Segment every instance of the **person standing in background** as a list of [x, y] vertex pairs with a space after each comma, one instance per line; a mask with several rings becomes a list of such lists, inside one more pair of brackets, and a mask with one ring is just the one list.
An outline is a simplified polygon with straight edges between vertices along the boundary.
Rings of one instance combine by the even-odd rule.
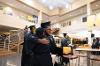
[[51, 55], [51, 54], [55, 47], [55, 43], [54, 40], [51, 35], [51, 27], [50, 22], [44, 22], [46, 23], [41, 23], [41, 27], [36, 29], [36, 37], [38, 37], [40, 39], [46, 39], [50, 42], [48, 44], [44, 45], [40, 43], [37, 43], [37, 44], [33, 52], [34, 52], [34, 59], [36, 62], [36, 64], [32, 66], [53, 66]]
[[22, 66], [31, 66], [31, 59], [33, 54], [32, 50], [33, 46], [31, 46], [35, 44], [30, 44], [30, 40], [29, 40], [31, 36], [34, 36], [35, 29], [35, 25], [32, 25], [29, 27], [30, 28], [30, 32], [28, 34], [28, 28], [26, 28], [25, 29], [24, 36], [24, 40], [22, 52], [21, 65]]
[[28, 27], [26, 25], [24, 29], [24, 33], [25, 35], [28, 31]]
[[[95, 38], [97, 39], [93, 39], [93, 43], [91, 47], [94, 49], [99, 49], [100, 48], [100, 44], [99, 40], [100, 42], [99, 38]], [[95, 55], [100, 55], [100, 52], [98, 51], [96, 52], [91, 52]]]
[[[48, 53], [49, 54], [43, 57], [41, 59], [45, 58], [44, 60], [40, 60], [40, 62], [43, 64], [42, 66], [52, 66], [53, 65], [53, 63], [51, 63], [53, 61], [51, 60], [51, 55], [53, 54], [53, 55], [59, 55], [62, 56], [62, 49], [57, 47], [54, 39], [52, 35], [51, 22], [49, 21], [49, 22], [41, 23], [41, 28], [43, 28], [45, 32], [45, 38], [47, 38], [49, 40], [48, 49], [45, 49], [49, 51], [46, 51], [46, 53]], [[54, 63], [54, 66], [58, 66], [57, 62], [54, 61], [55, 63]], [[49, 61], [46, 61], [46, 60], [49, 60]], [[45, 65], [45, 63], [47, 64]], [[45, 60], [46, 59], [46, 60]], [[46, 62], [47, 62], [47, 63]]]
[[63, 37], [64, 37], [61, 41], [61, 45], [62, 47], [67, 46], [71, 43], [69, 36], [68, 37], [67, 33], [63, 33]]
[[[70, 43], [70, 39], [68, 35], [66, 34], [68, 33], [63, 33], [63, 37], [64, 37], [61, 41], [61, 47], [63, 48], [64, 47], [68, 47], [71, 42]], [[66, 58], [62, 57], [62, 65], [64, 61], [66, 64], [69, 62], [69, 58]]]

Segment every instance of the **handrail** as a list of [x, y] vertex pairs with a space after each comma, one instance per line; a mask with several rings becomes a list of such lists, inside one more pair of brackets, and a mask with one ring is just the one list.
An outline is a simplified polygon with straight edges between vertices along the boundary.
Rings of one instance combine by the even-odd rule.
[[24, 30], [18, 30], [13, 34], [11, 34], [11, 30], [9, 36], [6, 37], [3, 42], [3, 49], [7, 49], [9, 51], [15, 48], [16, 46], [18, 51], [19, 49], [19, 45], [24, 42]]

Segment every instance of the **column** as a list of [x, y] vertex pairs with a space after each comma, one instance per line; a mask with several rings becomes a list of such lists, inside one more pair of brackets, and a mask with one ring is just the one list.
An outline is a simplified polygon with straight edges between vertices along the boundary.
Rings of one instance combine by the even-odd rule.
[[92, 42], [91, 33], [93, 32], [89, 31], [88, 32], [88, 44], [90, 44], [91, 46]]
[[[89, 27], [88, 32], [88, 44], [92, 44], [92, 40], [91, 36], [92, 32], [93, 24], [90, 24], [94, 21], [89, 18], [92, 18], [91, 15], [92, 10], [91, 12], [91, 6], [89, 0], [87, 0], [87, 17], [88, 15], [87, 19], [88, 29]], [[88, 59], [89, 57], [88, 51], [87, 53], [87, 57], [88, 55], [87, 60], [87, 66], [90, 66], [90, 60]]]
[[37, 22], [36, 27], [40, 27], [40, 25], [42, 21], [42, 11], [40, 11], [38, 15], [38, 24]]
[[88, 44], [92, 44], [92, 38], [91, 37], [92, 29], [91, 24], [93, 23], [90, 23], [91, 19], [90, 21], [90, 16], [92, 12], [91, 7], [89, 0], [87, 0], [87, 19], [88, 31]]
[[89, 1], [87, 3], [87, 15], [90, 16], [92, 12], [91, 7], [91, 5]]

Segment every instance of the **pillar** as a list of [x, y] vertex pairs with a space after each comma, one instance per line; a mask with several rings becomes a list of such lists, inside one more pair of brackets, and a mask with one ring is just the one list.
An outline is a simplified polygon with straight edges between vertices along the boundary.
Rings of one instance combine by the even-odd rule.
[[42, 21], [42, 11], [40, 11], [38, 15], [38, 24], [37, 22], [36, 27], [40, 27], [40, 25]]
[[88, 16], [90, 16], [92, 12], [91, 7], [89, 0], [87, 0], [87, 19], [88, 29], [89, 27], [88, 32], [88, 44], [92, 44], [92, 38], [91, 37], [92, 29], [90, 21], [90, 17]]

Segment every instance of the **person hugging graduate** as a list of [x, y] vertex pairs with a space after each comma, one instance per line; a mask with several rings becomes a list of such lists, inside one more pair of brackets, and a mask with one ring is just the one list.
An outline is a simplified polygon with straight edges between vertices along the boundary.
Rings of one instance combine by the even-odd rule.
[[52, 50], [51, 45], [51, 41], [52, 39], [50, 37], [51, 31], [51, 27], [50, 22], [44, 22], [46, 23], [41, 23], [41, 27], [37, 28], [36, 31], [36, 37], [38, 37], [40, 39], [44, 39], [48, 40], [49, 43], [44, 45], [45, 44], [37, 43], [37, 44], [34, 50], [34, 56], [36, 63], [36, 64], [32, 66], [53, 66], [51, 55], [52, 54], [50, 54]]
[[37, 43], [37, 44], [34, 50], [34, 55], [36, 63], [37, 64], [33, 66], [53, 66], [51, 55], [52, 54], [54, 54], [55, 53], [56, 55], [56, 50], [55, 52], [56, 46], [55, 41], [52, 35], [50, 34], [52, 34], [51, 25], [50, 23], [52, 22], [44, 22], [46, 23], [41, 23], [41, 27], [37, 28], [36, 31], [36, 37], [38, 37], [40, 39], [46, 39], [50, 42], [49, 43], [44, 45], [45, 44]]

